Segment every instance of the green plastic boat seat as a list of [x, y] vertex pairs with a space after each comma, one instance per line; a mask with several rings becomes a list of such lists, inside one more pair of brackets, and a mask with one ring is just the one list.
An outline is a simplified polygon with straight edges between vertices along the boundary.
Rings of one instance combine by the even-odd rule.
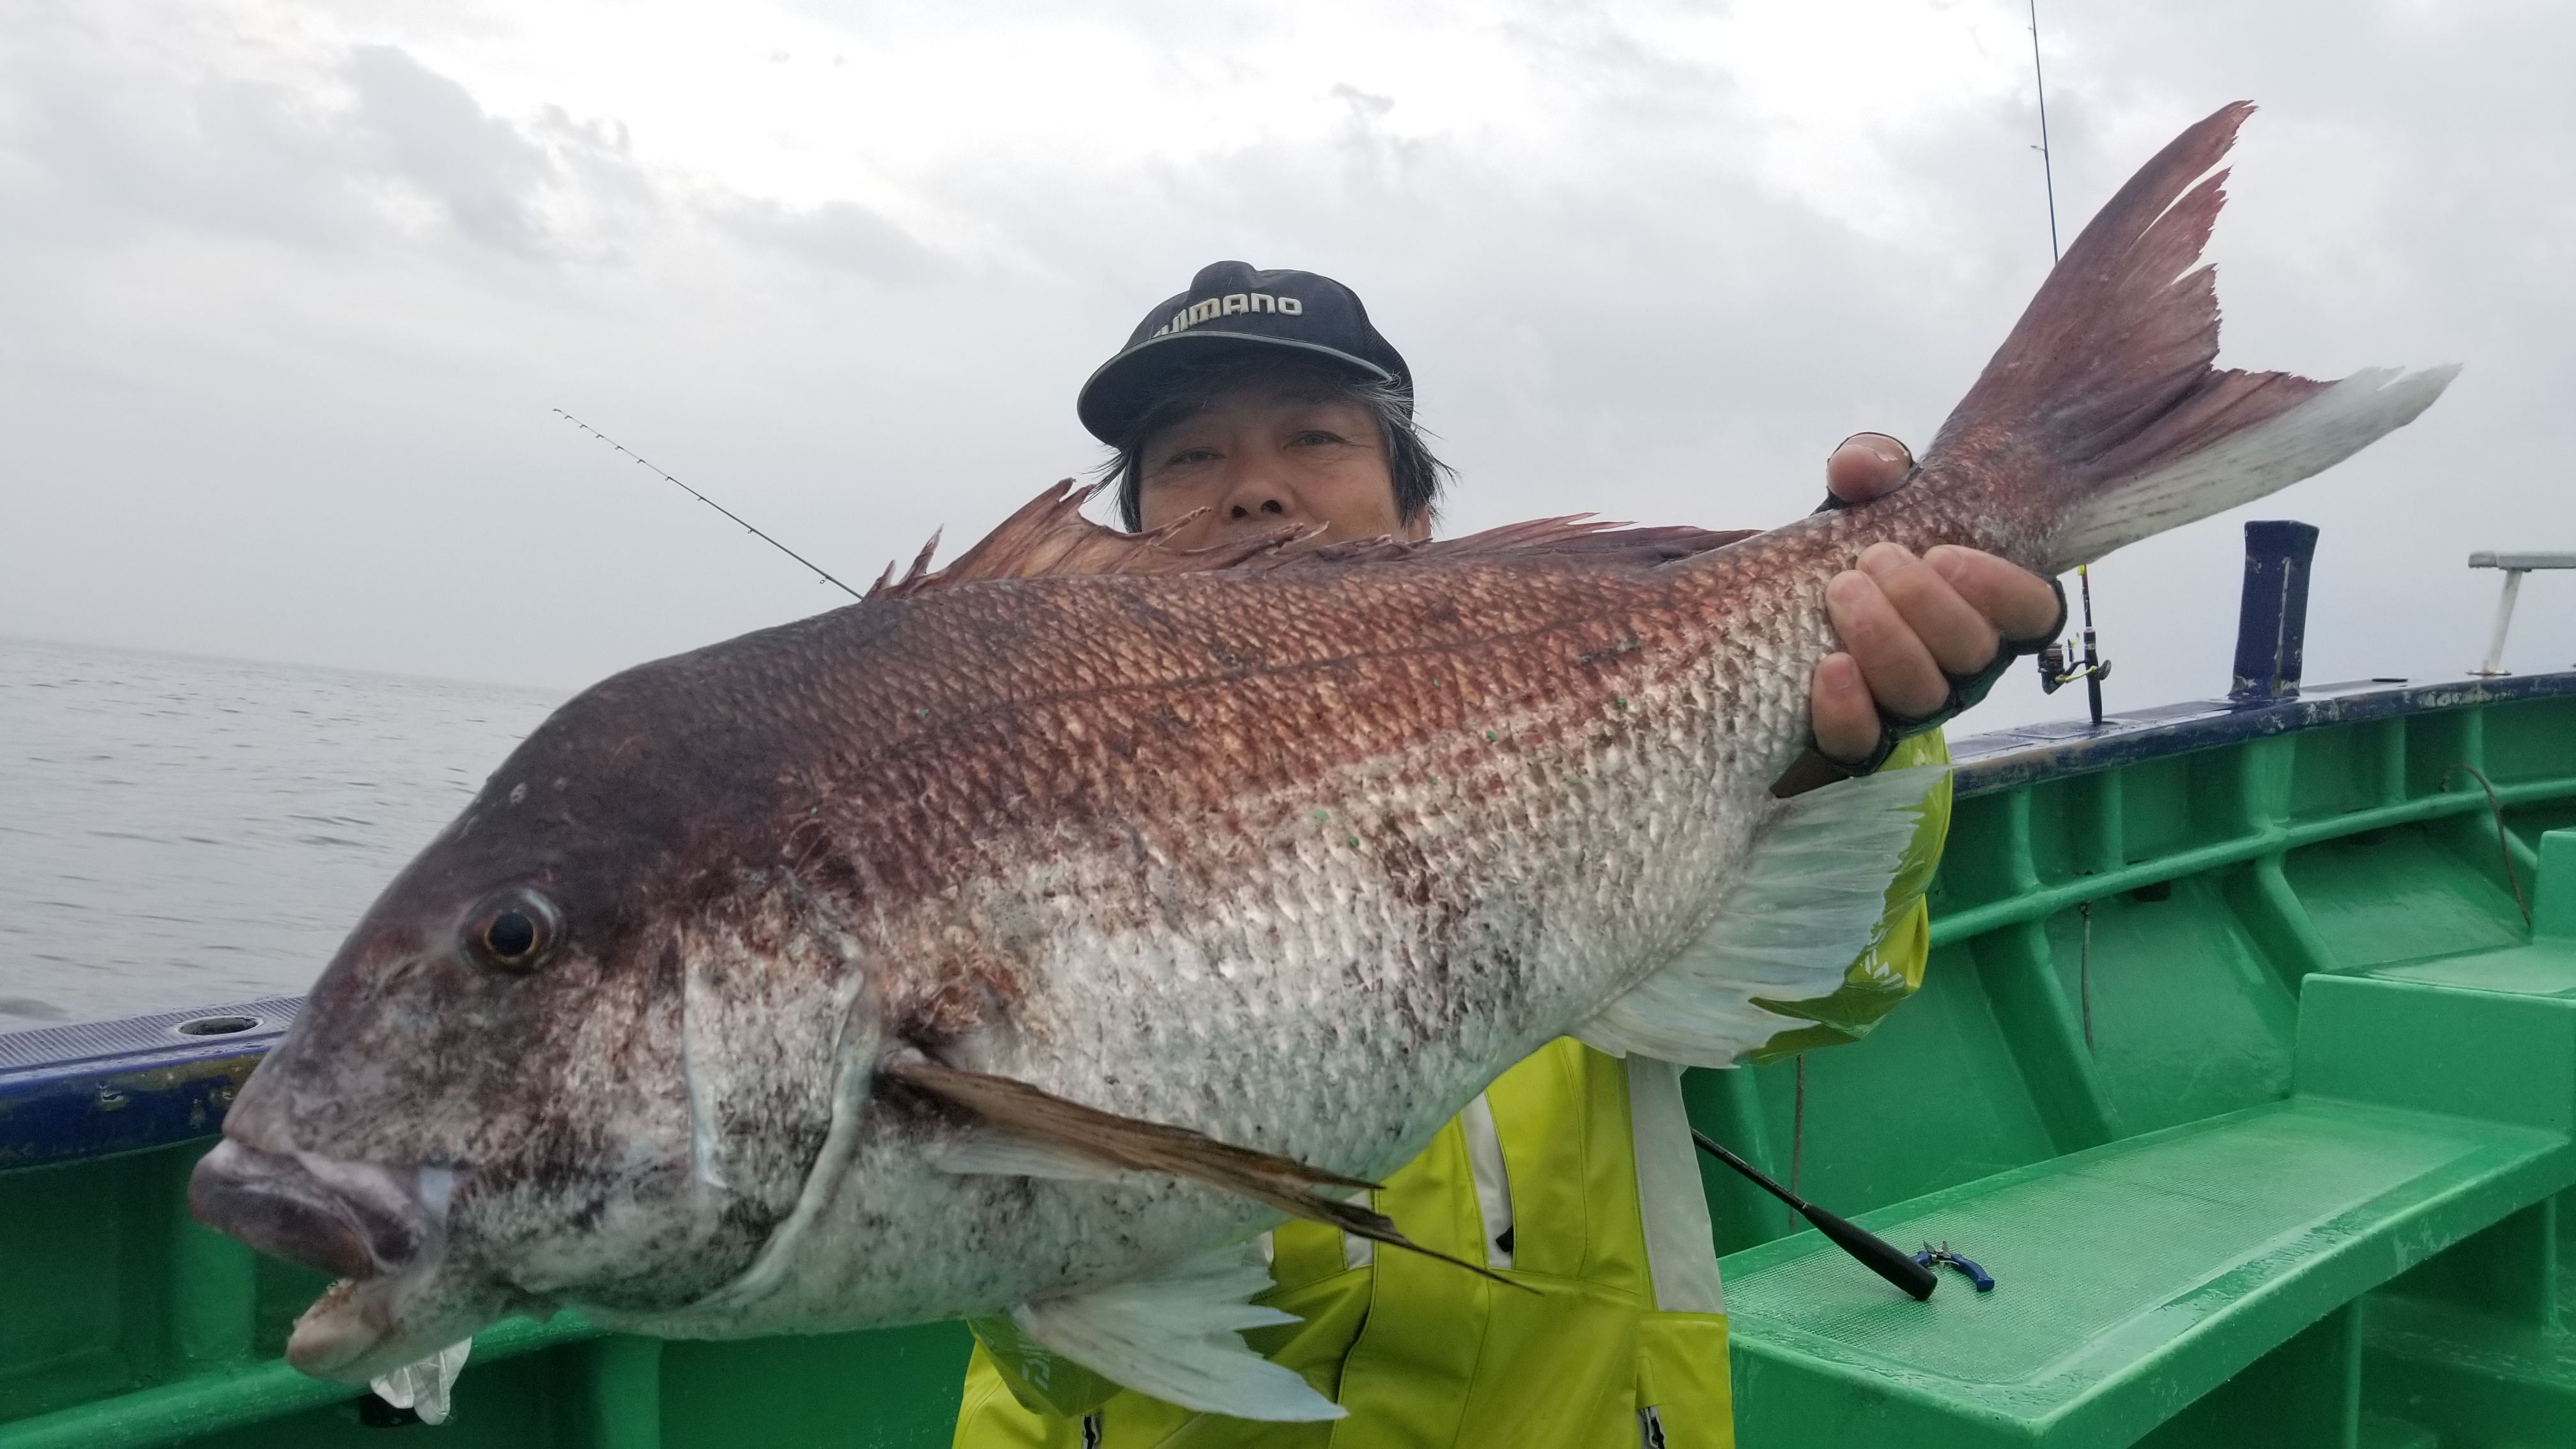
[[1927, 1303], [1914, 1304], [1861, 1274], [1818, 1235], [1804, 1232], [1729, 1258], [1739, 1404], [1779, 1423], [1740, 1423], [1746, 1442], [1792, 1443], [1791, 1425], [1836, 1424], [1832, 1442], [1932, 1445], [2127, 1445], [2317, 1321], [2417, 1261], [2567, 1183], [2568, 1139], [2546, 1130], [2304, 1096], [2058, 1159], [1870, 1215], [1864, 1224], [1901, 1245], [1945, 1242], [1981, 1262], [1998, 1284], [1984, 1295], [1952, 1275]]
[[[2394, 1382], [2474, 1377], [2442, 1395], [2451, 1403], [2494, 1397], [2504, 1379], [2556, 1404], [2576, 1381], [2557, 1323], [2554, 1196], [2576, 1182], [2576, 829], [2543, 836], [2533, 936], [2527, 944], [2305, 979], [2289, 1097], [2073, 1153], [1887, 1207], [1861, 1221], [1901, 1246], [1945, 1243], [1982, 1263], [1998, 1284], [1983, 1295], [1955, 1275], [1921, 1305], [1890, 1292], [1810, 1231], [1729, 1256], [1740, 1437], [1747, 1443], [1843, 1442], [1943, 1446], [2239, 1442], [2249, 1416], [2239, 1402], [2222, 1437], [2199, 1435], [2175, 1411], [2264, 1395], [2291, 1442], [2405, 1444], [2406, 1425], [2360, 1412], [2364, 1344]], [[2394, 1279], [2397, 1296], [2362, 1301]]]

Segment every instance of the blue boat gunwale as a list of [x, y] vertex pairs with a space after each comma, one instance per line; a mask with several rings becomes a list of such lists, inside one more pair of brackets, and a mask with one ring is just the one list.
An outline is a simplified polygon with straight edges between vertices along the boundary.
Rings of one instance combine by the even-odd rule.
[[[301, 1011], [302, 997], [276, 997], [114, 1021], [67, 1024], [0, 1033], [0, 1170], [40, 1167], [171, 1145], [214, 1134], [240, 1084]], [[1953, 742], [1955, 793], [1961, 798], [2304, 730], [2465, 707], [2576, 695], [2576, 669], [2536, 674], [2414, 682], [2381, 680], [2310, 686], [2294, 697], [2259, 701], [2203, 700], [2114, 715], [2098, 726], [2075, 721], [2015, 727]], [[1991, 927], [1972, 906], [1956, 921], [1935, 923], [1936, 940], [1947, 941]], [[192, 1036], [180, 1027], [226, 1017], [249, 1017], [250, 1025], [217, 1034]], [[2094, 896], [2140, 884], [2122, 877], [2100, 877], [2074, 889]], [[2341, 823], [2358, 832], [2380, 821], [2322, 822], [2329, 834]], [[2016, 919], [2043, 903], [2036, 898], [2010, 905]], [[2456, 802], [2459, 810], [2484, 806], [2473, 793]]]
[[166, 1146], [219, 1132], [224, 1114], [254, 1066], [300, 1014], [303, 997], [276, 998], [103, 1022], [77, 1023], [0, 1034], [0, 1170], [50, 1165]]

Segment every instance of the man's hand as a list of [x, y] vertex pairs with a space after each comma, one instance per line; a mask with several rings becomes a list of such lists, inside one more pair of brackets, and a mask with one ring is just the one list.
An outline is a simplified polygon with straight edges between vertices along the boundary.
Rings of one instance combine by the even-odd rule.
[[[1858, 568], [1840, 574], [1827, 585], [1827, 610], [1845, 649], [1820, 660], [1811, 679], [1811, 709], [1817, 747], [1828, 758], [1848, 763], [1866, 760], [1877, 750], [1882, 730], [1879, 708], [1900, 716], [1928, 716], [1949, 700], [1949, 675], [1971, 676], [1991, 663], [2003, 639], [2034, 640], [2056, 623], [2060, 604], [2048, 581], [1982, 551], [1949, 545], [1935, 546], [1919, 558], [1898, 544], [1879, 543], [1862, 553]], [[1900, 486], [1912, 471], [1912, 457], [1897, 439], [1866, 432], [1846, 440], [1827, 461], [1828, 489], [1842, 502], [1867, 502]]]

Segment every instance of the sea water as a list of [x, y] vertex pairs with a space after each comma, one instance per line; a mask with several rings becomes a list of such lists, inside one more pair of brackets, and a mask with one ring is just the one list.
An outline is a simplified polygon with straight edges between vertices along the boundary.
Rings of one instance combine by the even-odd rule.
[[561, 702], [562, 694], [511, 687], [0, 639], [0, 1032], [53, 1021], [101, 1019], [304, 992], [377, 892], [458, 812], [510, 748]]

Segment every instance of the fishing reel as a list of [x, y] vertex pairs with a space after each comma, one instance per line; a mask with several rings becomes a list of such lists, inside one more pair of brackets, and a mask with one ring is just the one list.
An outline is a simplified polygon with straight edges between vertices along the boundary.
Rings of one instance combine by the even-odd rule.
[[2074, 643], [2070, 640], [2048, 644], [2037, 657], [2036, 662], [2044, 693], [2052, 694], [2062, 687], [2079, 681], [2108, 679], [2112, 662], [2093, 656], [2094, 651], [2088, 647], [2086, 660], [2079, 662], [2073, 661]]
[[2108, 676], [2112, 663], [2100, 656], [2091, 597], [2089, 567], [2077, 567], [2082, 610], [2081, 661], [2077, 663], [2075, 640], [2052, 641], [2036, 658], [2044, 694], [2052, 694], [2061, 687], [2080, 681], [2087, 681], [2091, 720], [2097, 727], [2103, 720], [2101, 684]]

